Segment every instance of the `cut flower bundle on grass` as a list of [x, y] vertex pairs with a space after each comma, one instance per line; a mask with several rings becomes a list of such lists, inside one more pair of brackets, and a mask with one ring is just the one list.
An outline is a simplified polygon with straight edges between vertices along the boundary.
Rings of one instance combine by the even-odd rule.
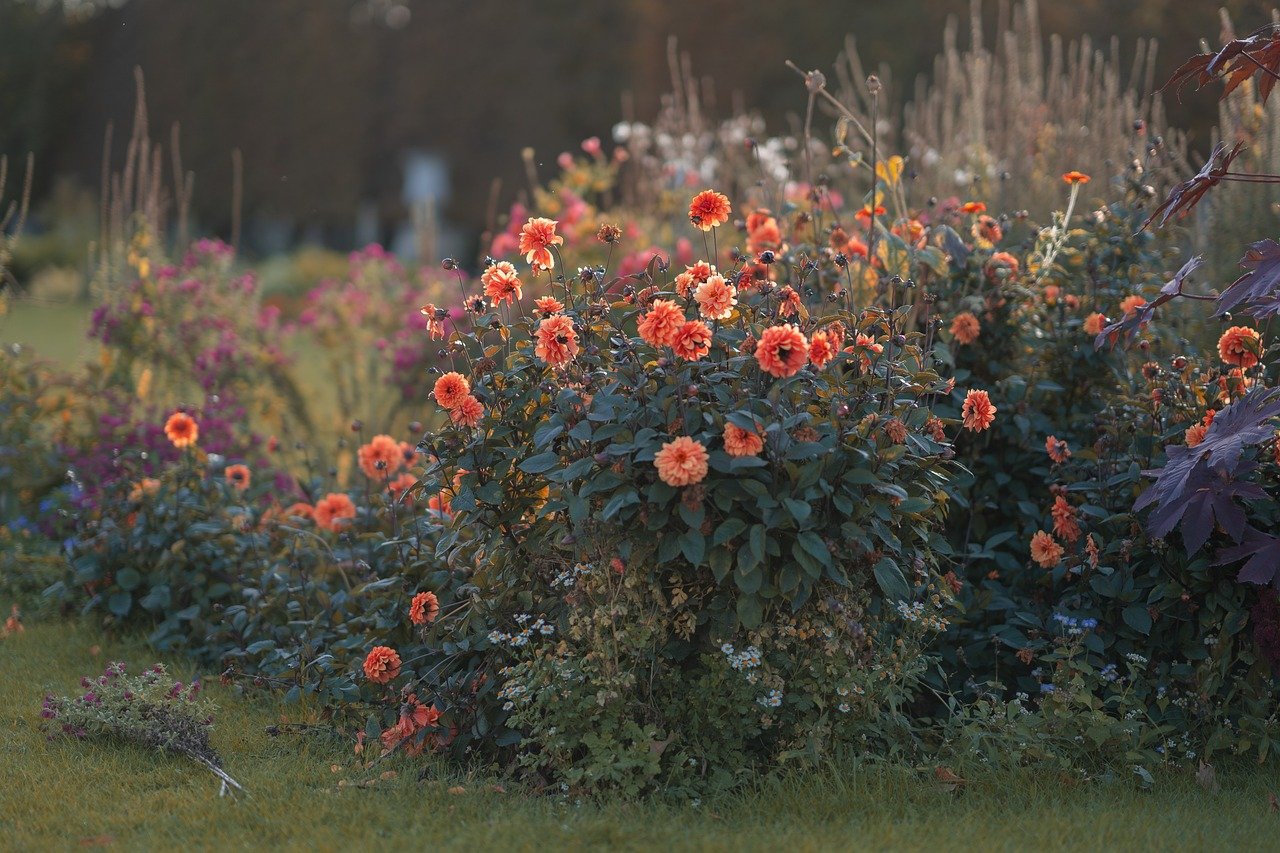
[[134, 744], [184, 756], [201, 763], [221, 780], [220, 795], [225, 795], [231, 787], [242, 792], [244, 788], [223, 769], [221, 759], [210, 743], [215, 707], [200, 697], [201, 686], [198, 681], [185, 686], [180, 682], [171, 680], [163, 665], [158, 663], [136, 676], [127, 675], [124, 663], [111, 663], [97, 679], [82, 677], [80, 686], [86, 691], [79, 697], [46, 695], [41, 713], [51, 738], [59, 734], [80, 738], [117, 738]]

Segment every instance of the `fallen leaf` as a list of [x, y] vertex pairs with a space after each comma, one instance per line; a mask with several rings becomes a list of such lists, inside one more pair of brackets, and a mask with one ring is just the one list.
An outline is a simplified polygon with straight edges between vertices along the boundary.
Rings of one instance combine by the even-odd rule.
[[966, 784], [967, 781], [953, 772], [950, 768], [943, 766], [939, 766], [935, 768], [935, 779], [943, 785], [946, 790], [954, 790]]
[[398, 776], [398, 772], [393, 770], [389, 770], [383, 772], [380, 776], [381, 780], [387, 781], [395, 778]]
[[492, 793], [505, 794], [506, 790], [503, 786], [494, 784], [489, 786], [488, 790]]
[[1218, 793], [1219, 789], [1219, 785], [1216, 779], [1216, 772], [1214, 767], [1201, 759], [1195, 778], [1198, 784], [1203, 788], [1211, 793]]
[[462, 786], [453, 786], [448, 789], [448, 793], [452, 795], [461, 795], [466, 793], [466, 789]]

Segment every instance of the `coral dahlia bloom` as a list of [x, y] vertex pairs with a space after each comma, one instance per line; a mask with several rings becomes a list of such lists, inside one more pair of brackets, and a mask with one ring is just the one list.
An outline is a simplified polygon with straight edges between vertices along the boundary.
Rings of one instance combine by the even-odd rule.
[[779, 315], [785, 317], [789, 317], [798, 314], [802, 306], [802, 302], [799, 293], [788, 285], [779, 290]]
[[974, 237], [989, 244], [999, 243], [1003, 237], [1003, 232], [997, 220], [990, 216], [984, 214], [979, 216], [971, 230]]
[[713, 275], [717, 274], [716, 267], [704, 261], [699, 261], [691, 266], [686, 266], [686, 271], [678, 275], [675, 280], [676, 291], [681, 298], [688, 298], [698, 285], [706, 281]]
[[176, 448], [183, 449], [195, 444], [198, 439], [199, 431], [197, 421], [185, 412], [175, 412], [167, 419], [164, 429], [166, 435]]
[[1090, 176], [1075, 170], [1062, 174], [1063, 181], [1069, 184], [1083, 184], [1087, 183], [1091, 180]]
[[1244, 326], [1234, 326], [1224, 332], [1218, 342], [1218, 349], [1221, 360], [1225, 363], [1245, 369], [1251, 368], [1259, 363], [1259, 353], [1261, 349], [1261, 334], [1255, 330]]
[[312, 519], [314, 515], [314, 509], [310, 504], [303, 502], [296, 502], [282, 511], [281, 515], [287, 518], [295, 518]]
[[674, 487], [682, 487], [702, 482], [708, 471], [708, 453], [702, 444], [687, 436], [680, 436], [672, 441], [665, 443], [655, 456], [654, 463], [663, 482]]
[[145, 497], [149, 497], [155, 495], [158, 491], [161, 484], [159, 480], [155, 478], [144, 478], [133, 486], [130, 492], [129, 499], [132, 502], [139, 502]]
[[1146, 299], [1138, 295], [1132, 295], [1122, 300], [1120, 304], [1121, 311], [1125, 316], [1129, 316], [1139, 308], [1146, 304]]
[[980, 332], [980, 324], [976, 316], [970, 312], [966, 311], [959, 314], [954, 318], [949, 330], [954, 338], [960, 345], [968, 345], [973, 343], [978, 339]]
[[1063, 495], [1057, 495], [1053, 506], [1050, 511], [1054, 521], [1054, 532], [1069, 543], [1075, 543], [1080, 538], [1081, 532], [1076, 516], [1076, 509], [1068, 503]]
[[701, 314], [705, 319], [719, 320], [729, 318], [737, 301], [737, 290], [721, 276], [717, 274], [709, 276], [707, 280], [699, 284], [694, 291], [694, 298], [698, 305]]
[[656, 347], [669, 346], [673, 341], [677, 333], [686, 321], [683, 311], [675, 301], [658, 299], [654, 301], [651, 310], [640, 319], [637, 330], [641, 338], [647, 343]]
[[968, 214], [981, 214], [986, 212], [987, 208], [984, 202], [976, 201], [969, 201], [960, 206], [960, 212]]
[[417, 484], [418, 478], [412, 473], [406, 472], [400, 474], [397, 478], [388, 483], [387, 490], [394, 498], [399, 499], [403, 496], [407, 501], [409, 491]]
[[758, 430], [750, 431], [739, 427], [731, 423], [726, 423], [723, 436], [725, 450], [728, 455], [734, 457], [757, 456], [763, 449], [763, 439]]
[[[380, 480], [390, 477], [402, 467], [404, 457], [399, 441], [388, 435], [382, 434], [373, 437], [368, 443], [360, 447], [357, 452], [357, 461], [362, 472], [370, 479]], [[453, 376], [460, 376], [456, 374], [447, 374]]]
[[557, 221], [545, 218], [537, 218], [531, 217], [522, 228], [519, 240], [519, 251], [525, 255], [526, 261], [536, 270], [550, 270], [555, 266], [550, 247], [563, 244], [564, 238], [556, 234]]
[[1053, 462], [1060, 464], [1064, 463], [1072, 454], [1066, 441], [1057, 439], [1054, 435], [1049, 435], [1046, 439], [1046, 451]]
[[837, 348], [828, 332], [820, 330], [814, 332], [809, 340], [809, 360], [816, 368], [821, 369], [836, 355]]
[[1050, 533], [1040, 530], [1033, 535], [1030, 545], [1031, 558], [1043, 568], [1053, 568], [1059, 564], [1065, 552], [1063, 548], [1053, 537]]
[[711, 330], [702, 321], [692, 320], [684, 323], [676, 333], [671, 344], [672, 350], [676, 356], [690, 361], [700, 359], [709, 353], [712, 336]]
[[364, 673], [369, 680], [378, 684], [386, 684], [399, 675], [402, 662], [400, 657], [394, 649], [386, 646], [376, 646], [368, 654], [363, 664]]
[[809, 344], [805, 337], [794, 324], [767, 327], [762, 333], [755, 349], [755, 357], [761, 369], [773, 376], [781, 378], [793, 376], [802, 369], [808, 358]]
[[991, 402], [988, 393], [984, 390], [969, 390], [962, 406], [963, 426], [977, 433], [988, 428], [994, 421], [997, 408]]
[[470, 428], [476, 427], [484, 414], [484, 408], [480, 401], [473, 395], [468, 394], [455, 408], [450, 410], [450, 420], [456, 425], [464, 425]]
[[1106, 323], [1106, 317], [1102, 314], [1098, 312], [1092, 312], [1085, 320], [1083, 324], [1083, 330], [1087, 335], [1095, 336], [1101, 333]]
[[709, 189], [699, 193], [692, 199], [689, 209], [689, 216], [691, 223], [701, 230], [708, 231], [727, 222], [731, 212], [730, 200], [724, 195]]
[[908, 431], [906, 426], [899, 418], [893, 418], [886, 422], [884, 429], [886, 433], [895, 444], [904, 444], [908, 435]]
[[229, 465], [225, 470], [224, 475], [227, 483], [237, 490], [242, 492], [248, 489], [251, 477], [249, 468], [243, 464]]
[[329, 493], [315, 504], [313, 511], [313, 516], [318, 527], [325, 530], [336, 531], [342, 528], [348, 520], [353, 519], [356, 514], [356, 508], [350, 497], [344, 493]]
[[1005, 252], [995, 252], [988, 261], [987, 268], [988, 273], [993, 277], [999, 276], [1002, 271], [1007, 271], [1008, 277], [1012, 278], [1018, 274], [1020, 267], [1018, 259], [1009, 253]]
[[561, 368], [568, 364], [578, 353], [578, 339], [571, 318], [561, 313], [542, 319], [537, 332], [537, 343], [534, 351], [537, 356], [552, 367]]
[[434, 384], [433, 393], [438, 404], [447, 410], [455, 408], [470, 392], [470, 385], [468, 380], [459, 373], [450, 371], [438, 378]]
[[522, 298], [522, 284], [514, 265], [506, 261], [498, 261], [487, 268], [481, 275], [481, 279], [486, 297], [495, 305], [500, 302], [511, 304]]
[[427, 318], [427, 331], [430, 338], [435, 339], [443, 339], [445, 336], [443, 321], [447, 316], [447, 312], [431, 303], [427, 303], [420, 309], [420, 313]]
[[551, 296], [544, 296], [535, 300], [535, 306], [538, 312], [548, 316], [560, 313], [564, 308], [563, 304]]
[[412, 597], [409, 613], [411, 622], [416, 625], [428, 624], [435, 620], [439, 612], [439, 604], [437, 596], [432, 591], [422, 591]]

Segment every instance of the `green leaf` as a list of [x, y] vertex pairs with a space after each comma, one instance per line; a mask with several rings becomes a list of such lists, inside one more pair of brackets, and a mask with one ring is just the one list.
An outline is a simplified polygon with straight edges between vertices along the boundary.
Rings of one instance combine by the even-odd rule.
[[726, 547], [713, 547], [709, 555], [710, 566], [717, 583], [723, 583], [732, 568], [732, 552]]
[[533, 474], [542, 473], [550, 470], [560, 464], [560, 456], [552, 451], [548, 451], [525, 459], [517, 466], [522, 472]]
[[736, 606], [738, 618], [744, 628], [748, 630], [753, 630], [761, 624], [763, 613], [762, 604], [755, 595], [744, 595], [739, 597]]
[[873, 574], [882, 592], [893, 601], [903, 601], [910, 597], [910, 590], [905, 577], [897, 563], [886, 555], [874, 567]]
[[127, 592], [117, 592], [110, 596], [108, 603], [108, 608], [110, 612], [117, 616], [122, 618], [128, 615], [132, 606], [132, 595]]
[[826, 544], [818, 534], [812, 531], [804, 531], [797, 536], [797, 544], [808, 554], [814, 558], [823, 566], [830, 566], [832, 562], [832, 556]]
[[742, 533], [747, 527], [747, 523], [739, 518], [733, 517], [726, 520], [719, 525], [715, 531], [712, 540], [712, 545], [721, 545]]
[[136, 569], [130, 568], [125, 568], [116, 574], [116, 584], [123, 590], [131, 591], [139, 586], [142, 579], [140, 574]]
[[702, 533], [695, 528], [686, 532], [680, 539], [681, 550], [687, 560], [695, 567], [701, 565], [705, 557], [706, 540]]
[[1150, 633], [1152, 626], [1152, 619], [1146, 606], [1136, 604], [1128, 607], [1123, 611], [1122, 618], [1129, 627], [1145, 635]]

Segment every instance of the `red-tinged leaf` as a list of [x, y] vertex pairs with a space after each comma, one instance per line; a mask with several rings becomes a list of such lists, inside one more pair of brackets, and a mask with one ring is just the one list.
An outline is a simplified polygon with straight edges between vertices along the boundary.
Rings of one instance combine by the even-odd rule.
[[1280, 290], [1280, 242], [1267, 238], [1251, 244], [1238, 264], [1249, 271], [1238, 278], [1221, 293], [1215, 303], [1216, 316], [1220, 316], [1242, 303], [1257, 303], [1265, 312]]
[[1224, 143], [1217, 143], [1205, 164], [1195, 176], [1173, 188], [1166, 199], [1152, 214], [1139, 230], [1144, 230], [1159, 217], [1161, 228], [1172, 218], [1181, 218], [1187, 215], [1210, 189], [1220, 183], [1226, 178], [1232, 162], [1244, 148], [1243, 142], [1238, 142], [1228, 153]]
[[1224, 81], [1224, 89], [1219, 99], [1225, 98], [1247, 79], [1257, 75], [1259, 97], [1264, 105], [1280, 75], [1280, 29], [1275, 25], [1267, 25], [1244, 38], [1233, 39], [1217, 51], [1193, 56], [1176, 69], [1161, 90], [1175, 85], [1180, 95], [1181, 88], [1194, 78], [1197, 88], [1201, 88], [1216, 79]]

